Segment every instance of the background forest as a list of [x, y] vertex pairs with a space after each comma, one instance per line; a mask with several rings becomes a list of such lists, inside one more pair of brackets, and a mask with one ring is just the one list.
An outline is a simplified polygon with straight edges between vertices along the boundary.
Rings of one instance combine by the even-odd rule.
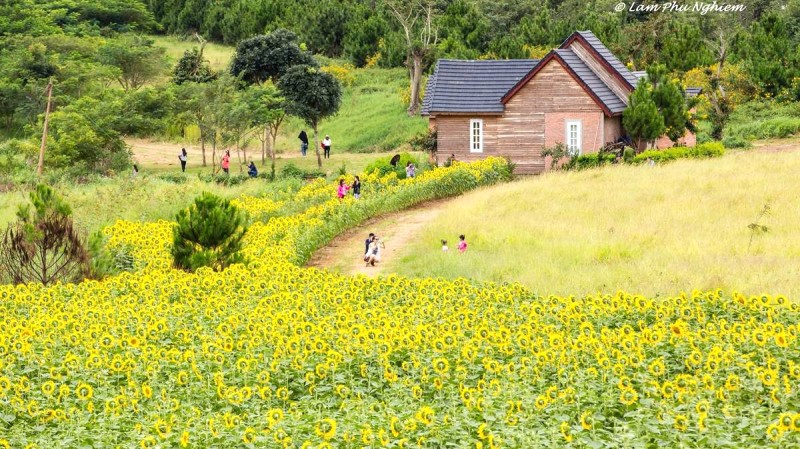
[[[424, 73], [430, 73], [437, 58], [540, 58], [575, 30], [590, 29], [633, 70], [645, 70], [656, 63], [665, 65], [670, 77], [687, 86], [704, 87], [697, 115], [700, 141], [718, 139], [730, 147], [747, 146], [750, 140], [791, 135], [800, 130], [800, 53], [800, 0], [744, 0], [744, 12], [675, 13], [614, 12], [615, 1], [444, 0], [418, 2], [430, 19], [431, 39], [422, 40], [421, 19], [406, 33], [397, 11], [410, 2], [383, 0], [9, 0], [0, 5], [0, 170], [3, 176], [26, 177], [35, 161], [42, 132], [47, 83], [54, 82], [46, 167], [70, 175], [119, 171], [130, 167], [131, 159], [126, 137], [196, 139], [204, 126], [201, 119], [218, 112], [218, 122], [235, 120], [244, 112], [224, 106], [240, 93], [189, 87], [185, 84], [212, 84], [228, 72], [231, 49], [246, 39], [284, 29], [294, 32], [296, 46], [311, 55], [323, 71], [333, 74], [345, 90], [342, 105], [331, 126], [341, 126], [339, 149], [351, 151], [394, 149], [425, 129], [424, 120], [403, 117], [401, 103], [409, 99], [409, 69], [413, 54], [420, 54]], [[214, 127], [212, 143], [237, 147], [245, 132]], [[293, 142], [303, 124], [289, 117], [280, 132]], [[391, 108], [375, 107], [373, 94], [386, 101], [386, 86], [390, 86]], [[176, 75], [186, 67], [195, 75], [202, 66], [200, 78], [185, 80]], [[262, 158], [268, 143], [274, 145], [276, 135], [262, 144]]]

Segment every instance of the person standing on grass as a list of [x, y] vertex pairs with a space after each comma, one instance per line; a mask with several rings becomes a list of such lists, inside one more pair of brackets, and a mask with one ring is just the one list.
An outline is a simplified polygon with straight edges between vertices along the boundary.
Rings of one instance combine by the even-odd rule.
[[187, 152], [185, 148], [182, 148], [181, 152], [178, 156], [181, 164], [182, 172], [185, 172], [187, 161]]
[[229, 150], [226, 150], [222, 158], [221, 163], [221, 167], [225, 174], [229, 174], [230, 158], [230, 154]]
[[344, 183], [344, 179], [340, 179], [337, 191], [337, 196], [341, 202], [345, 196], [346, 196], [347, 192], [350, 188], [350, 186], [349, 186]]
[[301, 153], [304, 158], [306, 155], [309, 143], [308, 136], [305, 130], [302, 130], [298, 136], [298, 137], [301, 142]]
[[138, 166], [135, 164], [133, 164], [132, 169], [132, 178], [134, 178], [138, 175], [139, 171]]
[[324, 152], [324, 158], [329, 159], [330, 157], [330, 153], [332, 142], [329, 136], [327, 134], [321, 144], [322, 148]]
[[465, 239], [465, 234], [464, 236], [463, 234], [459, 236], [458, 250], [461, 254], [462, 253], [466, 252], [467, 248], [467, 243]]
[[351, 187], [353, 191], [353, 196], [357, 201], [360, 197], [361, 182], [359, 176], [356, 175], [354, 179], [353, 183]]

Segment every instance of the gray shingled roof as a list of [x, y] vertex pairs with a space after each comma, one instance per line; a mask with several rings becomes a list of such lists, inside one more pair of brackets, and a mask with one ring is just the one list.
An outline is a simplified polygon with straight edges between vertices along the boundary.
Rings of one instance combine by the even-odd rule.
[[519, 60], [456, 60], [442, 59], [437, 62], [436, 70], [429, 78], [423, 103], [422, 114], [427, 115], [434, 113], [502, 113], [505, 107], [500, 101], [503, 96], [539, 62], [535, 59]]
[[635, 86], [638, 80], [619, 59], [590, 31], [587, 30], [578, 32], [586, 41], [613, 68], [626, 80], [630, 83], [631, 86]]
[[626, 103], [615, 94], [571, 49], [558, 49], [554, 51], [564, 60], [567, 65], [586, 85], [598, 98], [612, 114], [621, 113], [626, 107]]

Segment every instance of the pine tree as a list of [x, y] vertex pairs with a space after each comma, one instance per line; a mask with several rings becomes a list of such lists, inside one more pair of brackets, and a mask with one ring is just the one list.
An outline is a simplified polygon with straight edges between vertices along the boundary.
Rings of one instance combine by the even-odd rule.
[[659, 64], [648, 68], [648, 72], [647, 79], [652, 86], [651, 97], [663, 119], [664, 123], [664, 133], [675, 143], [684, 135], [687, 128], [687, 113], [686, 100], [681, 87], [677, 81], [668, 79], [667, 67]]
[[230, 202], [209, 193], [205, 192], [196, 198], [194, 204], [178, 213], [176, 218], [177, 224], [173, 229], [173, 245], [172, 254], [176, 268], [192, 271], [205, 266], [210, 267], [216, 271], [220, 271], [233, 264], [246, 262], [241, 252], [242, 240], [248, 228], [246, 213], [233, 206]]
[[659, 112], [655, 102], [653, 100], [649, 83], [645, 82], [640, 82], [630, 97], [629, 104], [623, 114], [623, 125], [632, 138], [636, 140], [636, 145], [638, 149], [643, 142], [650, 142], [662, 135], [665, 129], [664, 118]]

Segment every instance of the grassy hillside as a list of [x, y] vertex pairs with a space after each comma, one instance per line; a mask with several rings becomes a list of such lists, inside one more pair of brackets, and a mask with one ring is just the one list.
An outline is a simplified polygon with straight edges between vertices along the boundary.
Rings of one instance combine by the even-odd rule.
[[[401, 92], [408, 87], [408, 75], [404, 69], [363, 68], [350, 70], [353, 80], [352, 85], [344, 87], [341, 107], [337, 115], [321, 123], [320, 130], [320, 140], [328, 133], [334, 141], [333, 152], [359, 152], [390, 151], [405, 144], [411, 137], [427, 129], [427, 120], [420, 117], [408, 117], [405, 111], [407, 106], [401, 99]], [[299, 142], [297, 136], [302, 128], [311, 131], [301, 120], [289, 118], [280, 132], [276, 145], [279, 152], [299, 152]], [[197, 46], [197, 41], [169, 36], [152, 36], [157, 46], [165, 47], [171, 66], [175, 64], [186, 50]], [[234, 52], [234, 47], [208, 43], [203, 54], [210, 62], [213, 69], [218, 71], [226, 70]], [[339, 61], [322, 58], [321, 65], [343, 63]], [[190, 131], [189, 137], [197, 134]], [[257, 140], [251, 144], [257, 146]]]
[[[796, 231], [800, 216], [800, 186], [795, 180], [800, 167], [800, 151], [777, 153], [747, 152], [712, 160], [676, 162], [662, 167], [620, 166], [582, 172], [554, 173], [476, 192], [454, 202], [411, 243], [407, 256], [390, 267], [402, 275], [462, 277], [499, 281], [519, 281], [542, 293], [571, 294], [622, 289], [655, 296], [684, 290], [720, 288], [758, 294], [767, 291], [800, 297], [800, 237]], [[454, 249], [458, 234], [465, 233], [470, 246], [467, 254], [441, 253], [439, 240], [446, 237]], [[752, 237], [749, 227], [767, 204], [771, 212], [759, 221], [769, 231]]]
[[[333, 141], [333, 151], [389, 151], [403, 145], [413, 136], [427, 129], [427, 119], [420, 117], [407, 117], [406, 106], [401, 99], [401, 91], [408, 87], [407, 72], [402, 69], [363, 68], [353, 70], [355, 80], [352, 86], [344, 88], [341, 108], [336, 116], [323, 122], [320, 127], [320, 140], [328, 133]], [[281, 133], [277, 147], [282, 151], [299, 152], [299, 142], [296, 137], [303, 128], [310, 131], [300, 120], [290, 120]]]
[[[190, 38], [184, 38], [173, 36], [150, 36], [154, 41], [155, 45], [164, 48], [171, 67], [173, 67], [184, 54], [186, 50], [198, 47], [198, 40]], [[205, 47], [203, 55], [209, 62], [212, 69], [216, 71], [226, 70], [235, 51], [234, 47], [209, 42]]]

